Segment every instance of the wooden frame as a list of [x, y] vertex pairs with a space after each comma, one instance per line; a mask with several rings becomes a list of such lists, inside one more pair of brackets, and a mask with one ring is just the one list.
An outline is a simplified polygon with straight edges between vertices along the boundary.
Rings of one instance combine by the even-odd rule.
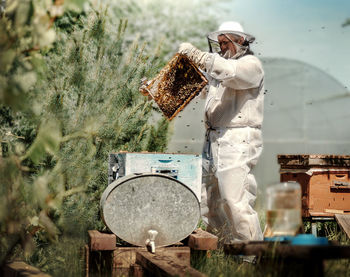
[[172, 120], [195, 96], [199, 94], [201, 90], [205, 87], [208, 82], [204, 75], [199, 70], [195, 64], [187, 58], [187, 56], [177, 53], [149, 84], [146, 88], [147, 93], [151, 96], [165, 116], [168, 120]]

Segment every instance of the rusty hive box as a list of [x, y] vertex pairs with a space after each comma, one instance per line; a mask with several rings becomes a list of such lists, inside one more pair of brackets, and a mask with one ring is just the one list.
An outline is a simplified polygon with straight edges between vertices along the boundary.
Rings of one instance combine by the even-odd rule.
[[335, 213], [345, 213], [350, 212], [350, 156], [338, 155], [278, 155], [278, 162], [280, 165], [280, 179], [282, 182], [291, 181], [296, 181], [302, 186], [302, 211], [303, 217], [325, 217], [334, 216]]
[[172, 120], [200, 91], [204, 88], [208, 82], [204, 76], [192, 62], [184, 55], [180, 54], [176, 54], [151, 82], [147, 87], [148, 92], [157, 104], [167, 119]]

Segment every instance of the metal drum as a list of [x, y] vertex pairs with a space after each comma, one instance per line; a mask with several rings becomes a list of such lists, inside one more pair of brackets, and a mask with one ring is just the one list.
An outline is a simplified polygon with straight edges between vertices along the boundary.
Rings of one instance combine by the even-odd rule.
[[156, 246], [164, 246], [173, 244], [180, 241], [193, 232], [197, 225], [200, 217], [200, 205], [198, 199], [192, 191], [181, 182], [173, 178], [163, 174], [143, 173], [145, 174], [133, 174], [118, 179], [108, 186], [102, 195], [100, 203], [103, 219], [108, 228], [121, 239], [134, 245], [145, 246], [146, 242], [149, 238], [150, 230], [155, 230], [157, 234], [154, 240]]

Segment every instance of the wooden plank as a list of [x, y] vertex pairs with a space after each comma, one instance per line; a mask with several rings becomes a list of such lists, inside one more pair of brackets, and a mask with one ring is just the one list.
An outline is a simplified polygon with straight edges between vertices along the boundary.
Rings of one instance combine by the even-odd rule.
[[156, 253], [152, 254], [148, 252], [137, 252], [136, 256], [136, 260], [138, 264], [139, 264], [148, 271], [152, 273], [152, 276], [187, 276], [202, 277], [206, 276], [202, 273], [189, 266], [173, 256], [162, 253], [157, 253], [157, 250]]
[[186, 246], [179, 247], [175, 247], [169, 246], [171, 247], [168, 247], [156, 249], [156, 252], [159, 253], [175, 257], [175, 258], [180, 260], [183, 263], [188, 266], [190, 266], [191, 252], [191, 251], [190, 247]]
[[117, 247], [113, 252], [113, 268], [125, 268], [129, 267], [136, 262], [136, 253], [137, 251], [143, 249], [140, 247]]
[[347, 234], [348, 238], [350, 238], [350, 215], [348, 214], [335, 214], [335, 216], [336, 220], [344, 232]]
[[271, 242], [263, 242], [244, 242], [228, 244], [224, 244], [224, 250], [226, 254], [239, 255], [255, 255], [257, 256], [289, 258], [298, 259], [331, 259], [350, 258], [350, 246], [322, 245], [294, 245], [282, 244]]
[[103, 275], [98, 275], [101, 276], [106, 276], [115, 277], [130, 276], [134, 276], [130, 274], [130, 267], [126, 267], [128, 268], [112, 268], [112, 271], [110, 275], [109, 274]]
[[4, 266], [3, 271], [1, 276], [8, 277], [49, 277], [51, 276], [47, 274], [42, 272], [38, 269], [21, 261], [16, 261], [9, 263]]
[[143, 277], [144, 275], [144, 271], [142, 267], [143, 266], [141, 266], [137, 264], [133, 264], [132, 266], [131, 264], [130, 271], [130, 276], [137, 277]]
[[102, 233], [96, 230], [88, 230], [90, 251], [109, 250], [115, 250], [116, 248], [116, 235], [112, 234], [110, 234]]
[[199, 228], [198, 227], [189, 237], [188, 244], [192, 249], [197, 250], [216, 250], [217, 248], [218, 241], [218, 237], [214, 235]]
[[350, 211], [339, 210], [335, 209], [325, 209], [326, 214], [327, 213], [340, 214], [346, 214], [350, 213]]
[[[136, 253], [140, 251], [141, 252], [149, 252], [145, 248], [137, 247], [117, 247], [113, 252], [113, 263], [112, 268], [128, 268], [136, 263]], [[189, 266], [190, 262], [191, 252], [190, 247], [185, 246], [181, 246], [177, 247], [170, 246], [168, 247], [156, 248], [156, 253], [168, 255], [178, 259], [185, 264]]]

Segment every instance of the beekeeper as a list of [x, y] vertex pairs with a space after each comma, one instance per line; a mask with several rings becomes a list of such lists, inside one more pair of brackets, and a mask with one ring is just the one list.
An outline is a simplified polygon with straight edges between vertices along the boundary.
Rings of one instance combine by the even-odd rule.
[[257, 193], [257, 183], [251, 171], [262, 151], [262, 133], [264, 86], [264, 72], [260, 60], [254, 56], [250, 49], [250, 45], [255, 38], [245, 33], [241, 25], [236, 22], [225, 22], [220, 26], [218, 31], [208, 34], [210, 52], [204, 52], [189, 43], [181, 43], [178, 52], [184, 54], [204, 71], [209, 81], [205, 107], [206, 141], [203, 152], [204, 161], [203, 172], [202, 204], [202, 215], [209, 228], [216, 229], [225, 241], [238, 240], [262, 240], [262, 234], [257, 213], [253, 208]]

